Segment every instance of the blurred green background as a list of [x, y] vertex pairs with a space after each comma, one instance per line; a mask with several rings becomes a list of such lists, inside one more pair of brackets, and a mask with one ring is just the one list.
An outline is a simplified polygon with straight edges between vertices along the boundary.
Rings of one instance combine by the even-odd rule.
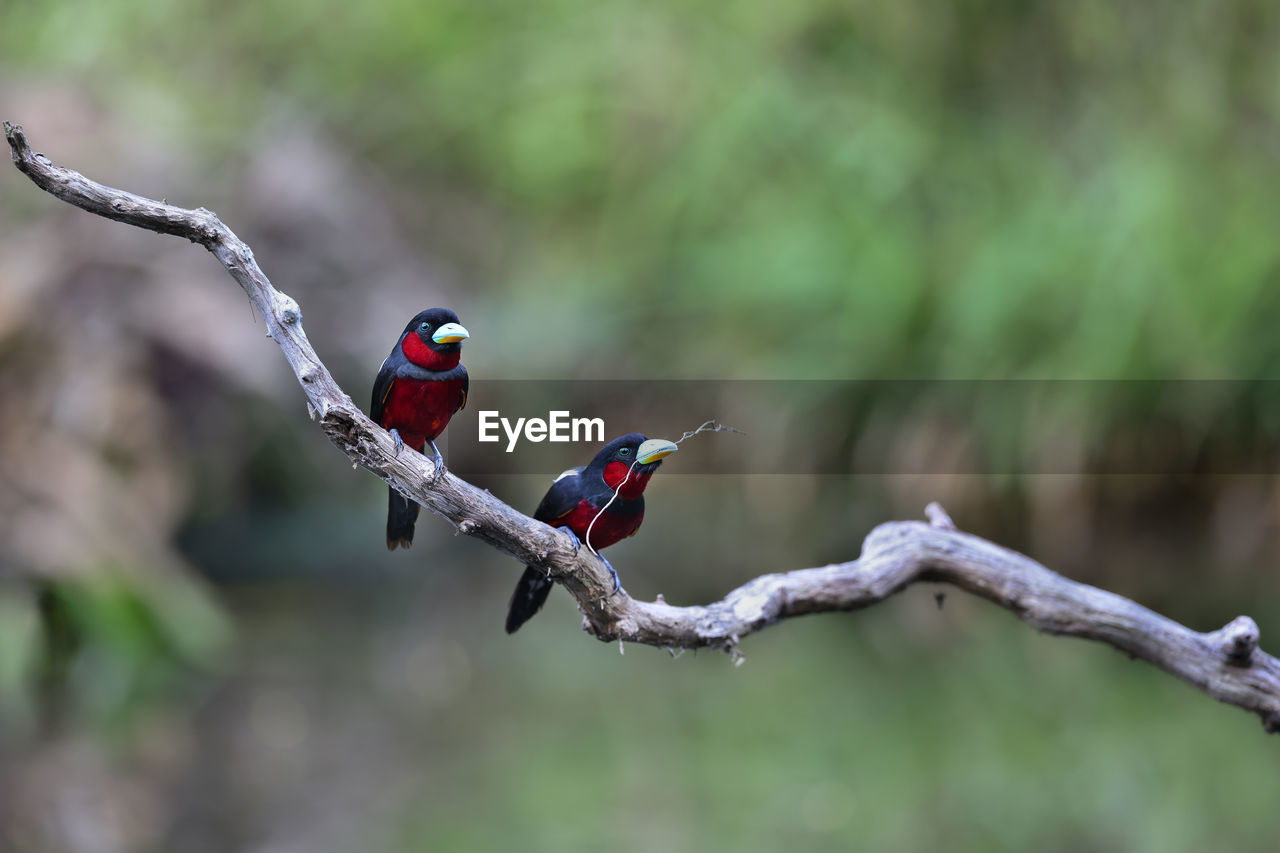
[[[451, 304], [474, 334], [463, 355], [480, 392], [485, 379], [1117, 380], [1087, 406], [1051, 395], [1031, 418], [988, 409], [959, 424], [891, 382], [831, 384], [848, 421], [810, 423], [788, 412], [702, 411], [633, 428], [670, 436], [716, 415], [750, 432], [784, 428], [803, 464], [809, 430], [844, 444], [830, 475], [683, 476], [676, 456], [653, 481], [644, 531], [609, 552], [633, 595], [706, 602], [756, 574], [853, 558], [869, 528], [940, 499], [960, 525], [1207, 631], [1249, 611], [1272, 652], [1280, 635], [1280, 498], [1273, 386], [1280, 366], [1280, 8], [1268, 2], [677, 3], [269, 2], [257, 3], [0, 0], [0, 117], [23, 124], [38, 150], [105, 183], [219, 213], [304, 311], [312, 342], [358, 403], [405, 319], [425, 305]], [[424, 517], [411, 553], [382, 550], [383, 486], [349, 466], [309, 421], [291, 373], [230, 278], [197, 247], [100, 220], [58, 203], [9, 168], [0, 172], [0, 849], [19, 851], [674, 850], [1274, 850], [1280, 759], [1256, 720], [1104, 647], [1038, 636], [995, 607], [920, 586], [866, 612], [789, 621], [745, 642], [746, 661], [594, 643], [563, 592], [515, 638], [500, 631], [516, 564]], [[1144, 444], [1153, 413], [1191, 455], [1224, 418], [1225, 403], [1169, 407], [1141, 379], [1242, 380], [1251, 390], [1233, 473], [1124, 474], [1095, 471], [1092, 461]], [[863, 432], [891, 436], [909, 474], [853, 475]], [[478, 483], [527, 511], [547, 485], [513, 458], [510, 472]], [[704, 436], [685, 449], [721, 453], [734, 436]], [[958, 457], [993, 465], [991, 475], [952, 473]]]

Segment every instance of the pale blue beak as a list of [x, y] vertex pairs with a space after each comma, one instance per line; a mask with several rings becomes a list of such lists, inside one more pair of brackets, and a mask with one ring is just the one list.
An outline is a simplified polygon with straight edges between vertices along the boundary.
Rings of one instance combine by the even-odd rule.
[[432, 338], [434, 342], [442, 344], [460, 342], [469, 338], [469, 332], [461, 325], [457, 323], [447, 323], [442, 325], [433, 333]]
[[655, 439], [645, 440], [639, 447], [637, 453], [637, 460], [639, 464], [648, 464], [662, 459], [677, 451], [679, 447], [674, 443], [664, 439]]

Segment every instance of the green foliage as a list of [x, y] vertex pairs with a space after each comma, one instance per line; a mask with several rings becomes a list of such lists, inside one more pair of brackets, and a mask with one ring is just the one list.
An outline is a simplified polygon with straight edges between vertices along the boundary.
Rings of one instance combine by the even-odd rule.
[[0, 707], [13, 704], [25, 691], [34, 668], [39, 648], [39, 628], [34, 600], [22, 590], [0, 586]]
[[[122, 3], [17, 4], [0, 43], [10, 60], [96, 72], [108, 101], [153, 116], [159, 99], [174, 126], [191, 128], [212, 152], [239, 145], [245, 128], [283, 107], [325, 122], [396, 179], [466, 186], [509, 224], [507, 246], [482, 249], [471, 273], [494, 297], [490, 327], [536, 321], [554, 306], [577, 305], [591, 343], [629, 340], [633, 368], [701, 376], [956, 377], [1275, 377], [1280, 356], [1276, 338], [1280, 170], [1264, 142], [1278, 132], [1276, 11], [1260, 2], [1116, 7], [1110, 3], [862, 4], [688, 4], [403, 2], [347, 3], [181, 4], [137, 1]], [[553, 347], [529, 355], [528, 372], [562, 371], [570, 353]]]
[[0, 698], [16, 708], [29, 698], [40, 698], [40, 707], [27, 710], [38, 713], [43, 725], [56, 727], [64, 718], [81, 718], [90, 723], [128, 723], [131, 713], [160, 698], [168, 697], [194, 674], [207, 669], [224, 653], [229, 637], [225, 616], [186, 578], [142, 578], [102, 571], [82, 578], [40, 582], [38, 592], [19, 596], [15, 590], [0, 599]]
[[[563, 632], [537, 631], [537, 645], [514, 650], [517, 674], [508, 681], [475, 685], [490, 713], [437, 716], [437, 724], [462, 747], [447, 753], [406, 807], [417, 816], [406, 832], [402, 850], [505, 849], [518, 837], [523, 850], [778, 850], [884, 849], [1193, 851], [1219, 846], [1263, 852], [1280, 826], [1265, 794], [1280, 783], [1274, 762], [1255, 760], [1267, 737], [1234, 709], [1208, 702], [1168, 677], [1100, 646], [1039, 636], [984, 605], [951, 600], [936, 614], [925, 589], [906, 593], [922, 610], [895, 602], [862, 614], [857, 623], [830, 617], [793, 622], [747, 644], [747, 661], [737, 669], [716, 653], [675, 660], [631, 647], [624, 658]], [[589, 670], [589, 682], [555, 675]], [[904, 637], [904, 625], [914, 623], [925, 635]]]

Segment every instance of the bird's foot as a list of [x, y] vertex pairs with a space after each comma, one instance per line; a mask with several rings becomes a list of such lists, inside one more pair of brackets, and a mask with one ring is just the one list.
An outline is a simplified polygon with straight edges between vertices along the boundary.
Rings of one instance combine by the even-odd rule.
[[617, 594], [621, 589], [621, 585], [619, 575], [609, 561], [601, 554], [593, 549], [593, 553], [601, 560], [609, 571], [613, 581], [613, 590], [610, 597]]
[[558, 529], [568, 534], [571, 538], [573, 549], [573, 556], [576, 557], [582, 545], [581, 539], [577, 535], [570, 527], [562, 527]]
[[[576, 559], [581, 547], [582, 543], [580, 539], [572, 529], [567, 527], [555, 528], [568, 534], [571, 539], [573, 548], [572, 557]], [[551, 569], [547, 567], [546, 574], [546, 579], [551, 581]]]
[[433, 486], [446, 471], [443, 457], [433, 441], [428, 441], [432, 451], [432, 461], [435, 467], [435, 472], [432, 478]]
[[394, 453], [397, 458], [405, 445], [405, 444], [400, 434], [397, 429], [393, 428], [389, 430], [389, 432], [394, 441]]

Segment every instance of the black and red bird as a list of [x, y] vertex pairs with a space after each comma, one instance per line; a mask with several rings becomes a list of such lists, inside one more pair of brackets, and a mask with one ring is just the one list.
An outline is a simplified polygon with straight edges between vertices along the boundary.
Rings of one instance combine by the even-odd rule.
[[[631, 433], [612, 440], [587, 465], [563, 472], [554, 482], [534, 512], [534, 518], [557, 528], [566, 528], [606, 563], [613, 576], [616, 590], [618, 586], [618, 575], [598, 551], [636, 533], [644, 517], [644, 489], [662, 459], [679, 449], [675, 443], [662, 439], [648, 439], [643, 434]], [[545, 572], [533, 566], [527, 566], [512, 596], [505, 627], [510, 635], [541, 609], [553, 584]]]
[[[440, 470], [444, 461], [434, 441], [445, 429], [453, 415], [465, 405], [469, 384], [468, 372], [460, 362], [460, 348], [469, 335], [453, 311], [445, 308], [433, 308], [418, 313], [406, 326], [391, 353], [383, 363], [374, 384], [370, 414], [373, 420], [391, 432], [397, 443], [397, 451], [404, 444], [421, 453], [430, 443], [435, 463]], [[390, 492], [386, 533], [388, 549], [408, 548], [412, 542], [419, 505], [405, 498], [392, 488]]]

